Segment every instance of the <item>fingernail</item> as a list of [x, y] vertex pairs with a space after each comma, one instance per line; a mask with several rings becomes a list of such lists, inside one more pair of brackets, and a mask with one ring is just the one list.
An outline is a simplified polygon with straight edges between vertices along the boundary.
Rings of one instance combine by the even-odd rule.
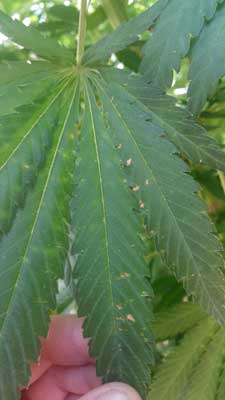
[[120, 392], [116, 390], [110, 390], [108, 391], [107, 391], [103, 394], [102, 394], [95, 399], [97, 400], [129, 400], [129, 397], [124, 393]]

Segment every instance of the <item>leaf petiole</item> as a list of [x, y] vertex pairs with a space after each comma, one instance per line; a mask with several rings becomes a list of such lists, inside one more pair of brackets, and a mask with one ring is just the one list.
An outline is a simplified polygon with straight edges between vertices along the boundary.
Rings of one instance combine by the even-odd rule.
[[78, 67], [80, 64], [81, 66], [82, 57], [83, 59], [85, 41], [86, 27], [86, 22], [87, 4], [87, 0], [81, 0], [80, 12], [79, 23], [78, 33], [77, 50], [76, 59]]

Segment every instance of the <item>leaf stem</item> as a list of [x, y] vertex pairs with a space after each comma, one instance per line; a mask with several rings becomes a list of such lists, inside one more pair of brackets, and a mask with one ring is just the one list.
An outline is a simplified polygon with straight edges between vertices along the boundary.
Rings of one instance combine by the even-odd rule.
[[87, 0], [81, 0], [80, 14], [79, 19], [78, 37], [77, 46], [77, 52], [76, 57], [78, 67], [81, 64], [84, 52], [85, 41], [86, 27], [86, 20], [87, 4]]
[[223, 172], [222, 171], [218, 171], [218, 174], [222, 188], [225, 194], [225, 177]]

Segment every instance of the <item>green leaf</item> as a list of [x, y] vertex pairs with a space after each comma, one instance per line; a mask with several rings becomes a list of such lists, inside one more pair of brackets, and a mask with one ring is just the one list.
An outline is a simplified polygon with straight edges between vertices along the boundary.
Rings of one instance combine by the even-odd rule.
[[224, 362], [223, 369], [223, 373], [221, 375], [220, 379], [220, 383], [218, 392], [218, 396], [217, 400], [223, 400], [225, 391], [225, 364]]
[[189, 383], [189, 379], [193, 371], [193, 368], [197, 363], [207, 347], [207, 345], [213, 337], [218, 328], [212, 320], [206, 319], [198, 326], [191, 330], [191, 332], [187, 334], [181, 344], [175, 348], [158, 370], [155, 376], [155, 380], [152, 385], [150, 390], [149, 399], [154, 400], [181, 400], [181, 396], [185, 387]]
[[57, 20], [55, 21], [44, 22], [36, 26], [36, 30], [37, 29], [50, 37], [55, 38], [60, 38], [61, 35], [64, 35], [74, 33], [75, 29], [78, 27], [78, 23], [77, 26], [74, 24], [66, 24], [64, 23], [66, 22]]
[[23, 206], [27, 191], [36, 181], [38, 173], [46, 158], [46, 156], [52, 144], [54, 127], [58, 120], [58, 112], [60, 101], [59, 97], [67, 84], [62, 78], [62, 74], [54, 68], [45, 70], [45, 65], [36, 64], [31, 65], [27, 68], [23, 63], [14, 63], [0, 68], [0, 72], [5, 72], [4, 77], [4, 83], [2, 82], [0, 89], [0, 103], [1, 107], [0, 112], [0, 138], [1, 144], [0, 167], [0, 233], [6, 233], [9, 229], [17, 209]]
[[117, 28], [121, 23], [127, 20], [126, 5], [124, 1], [125, 0], [101, 0], [103, 7], [104, 10], [113, 28]]
[[113, 82], [113, 74], [109, 85], [99, 78], [94, 78], [99, 88], [105, 113], [112, 131], [112, 136], [116, 145], [121, 149], [121, 157], [126, 168], [129, 185], [137, 196], [141, 208], [145, 210], [148, 220], [148, 226], [156, 236], [157, 245], [164, 254], [165, 260], [178, 279], [182, 281], [188, 294], [193, 296], [206, 311], [214, 316], [220, 324], [225, 324], [225, 300], [224, 295], [225, 291], [224, 280], [222, 272], [223, 266], [222, 249], [217, 239], [213, 233], [215, 229], [206, 215], [206, 208], [202, 201], [194, 194], [200, 189], [188, 173], [187, 166], [176, 154], [177, 150], [165, 137], [165, 132], [157, 125], [148, 109], [138, 100], [126, 90], [126, 81], [124, 86]]
[[0, 260], [1, 270], [0, 291], [1, 295], [0, 308], [0, 395], [1, 399], [14, 400], [18, 398], [18, 385], [26, 385], [29, 377], [29, 362], [37, 360], [40, 345], [38, 337], [47, 335], [49, 312], [55, 309], [56, 305], [55, 297], [57, 289], [57, 278], [63, 277], [63, 267], [68, 248], [68, 226], [70, 219], [69, 205], [73, 184], [73, 176], [71, 172], [74, 166], [74, 151], [73, 147], [75, 118], [74, 104], [77, 100], [77, 84], [70, 81], [67, 88], [61, 96], [61, 108], [58, 121], [55, 127], [53, 143], [47, 159], [45, 167], [40, 174], [36, 186], [29, 196], [23, 210], [18, 213], [14, 224], [9, 234], [3, 238], [0, 244]]
[[189, 78], [191, 82], [188, 90], [189, 102], [189, 107], [192, 113], [197, 114], [200, 112], [206, 101], [208, 96], [210, 96], [214, 94], [218, 81], [225, 73], [225, 43], [224, 39], [225, 35], [225, 26], [224, 22], [225, 16], [225, 7], [221, 7], [216, 14], [212, 21], [205, 25], [198, 40], [194, 45], [191, 52], [191, 60], [192, 60], [189, 72]]
[[78, 23], [79, 17], [79, 12], [77, 8], [71, 5], [72, 6], [66, 6], [62, 4], [56, 4], [48, 9], [48, 14], [56, 19], [64, 21], [64, 23], [69, 24], [74, 24]]
[[194, 326], [200, 321], [205, 318], [205, 315], [199, 307], [199, 306], [189, 303], [181, 303], [168, 309], [157, 313], [153, 325], [153, 330], [157, 340], [159, 341], [171, 338], [190, 329]]
[[[29, 64], [22, 62], [11, 62], [6, 64], [0, 64], [0, 74], [2, 74], [0, 80], [0, 117], [16, 113], [21, 116], [24, 112], [20, 106], [27, 105], [34, 103], [38, 97], [47, 97], [46, 94], [52, 88], [62, 79], [62, 74], [59, 69], [45, 62], [36, 62]], [[3, 125], [2, 121], [0, 125]]]
[[205, 18], [209, 20], [212, 18], [216, 10], [217, 3], [224, 0], [197, 0], [170, 0], [167, 6], [162, 11], [160, 16], [153, 28], [153, 32], [150, 38], [147, 42], [144, 48], [144, 58], [141, 66], [141, 70], [149, 81], [164, 89], [171, 86], [173, 78], [173, 70], [179, 71], [181, 60], [188, 53], [190, 46], [191, 36], [197, 38], [204, 24]]
[[[225, 153], [217, 144], [214, 138], [209, 136], [206, 130], [193, 119], [187, 109], [175, 106], [175, 98], [166, 95], [156, 88], [150, 88], [146, 84], [144, 89], [142, 84], [139, 98], [148, 108], [151, 112], [152, 117], [157, 124], [161, 126], [166, 133], [168, 137], [175, 145], [181, 153], [188, 157], [188, 159], [195, 163], [202, 163], [214, 169], [219, 169], [225, 172]], [[137, 96], [137, 88], [133, 88], [132, 93], [135, 90]]]
[[147, 107], [151, 115], [153, 122], [161, 127], [167, 136], [175, 145], [181, 153], [185, 154], [189, 159], [195, 163], [203, 163], [214, 169], [219, 169], [225, 172], [225, 154], [218, 146], [213, 138], [208, 135], [205, 129], [196, 122], [186, 109], [180, 107], [176, 107], [174, 98], [166, 95], [159, 89], [149, 84], [143, 79], [133, 74], [126, 74], [128, 72], [108, 69], [102, 69], [104, 76], [109, 82], [112, 78], [121, 84], [126, 85], [127, 90]]
[[74, 57], [71, 51], [61, 46], [54, 40], [50, 38], [46, 38], [38, 32], [39, 31], [32, 27], [27, 27], [21, 22], [17, 20], [13, 20], [7, 15], [0, 11], [0, 32], [8, 37], [12, 41], [25, 48], [32, 51], [38, 55], [51, 60], [57, 61], [64, 64], [72, 63]]
[[94, 30], [107, 19], [107, 17], [102, 6], [98, 6], [93, 13], [88, 14], [87, 17], [87, 29], [90, 30]]
[[39, 21], [35, 27], [37, 29], [41, 32], [46, 36], [51, 37], [57, 39], [61, 39], [61, 35], [72, 35], [74, 36], [78, 29], [79, 13], [78, 9], [73, 6], [67, 6], [60, 4], [54, 5], [50, 8], [46, 7], [45, 10], [46, 15], [44, 21]]
[[143, 13], [134, 18], [134, 19], [122, 24], [113, 32], [109, 34], [86, 50], [83, 60], [84, 64], [94, 64], [99, 61], [105, 61], [114, 53], [124, 49], [130, 44], [136, 42], [138, 39], [140, 34], [146, 30], [158, 17], [163, 9], [167, 5], [168, 0], [160, 0], [149, 9]]
[[74, 253], [79, 254], [75, 269], [75, 277], [78, 281], [77, 292], [78, 312], [80, 316], [87, 316], [84, 326], [85, 337], [92, 337], [90, 345], [90, 354], [97, 359], [97, 373], [104, 377], [104, 381], [121, 381], [129, 383], [133, 386], [144, 396], [150, 380], [149, 365], [153, 363], [151, 325], [151, 288], [146, 278], [148, 271], [147, 265], [144, 260], [145, 247], [141, 239], [142, 230], [138, 216], [134, 211], [136, 204], [124, 182], [124, 177], [118, 153], [112, 141], [106, 120], [100, 103], [96, 101], [91, 85], [87, 81], [85, 89], [85, 110], [80, 137], [78, 166], [76, 172], [78, 183], [73, 204], [75, 233]]
[[2, 95], [2, 86], [6, 84], [16, 84], [18, 80], [27, 78], [28, 76], [30, 80], [31, 75], [42, 72], [53, 72], [56, 67], [51, 63], [41, 61], [29, 62], [19, 61], [15, 61], [11, 62], [5, 61], [0, 64], [0, 77], [1, 97]]
[[219, 377], [221, 372], [224, 354], [225, 344], [225, 333], [224, 329], [219, 329], [212, 341], [209, 345], [206, 351], [203, 355], [199, 364], [196, 365], [193, 372], [186, 389], [182, 396], [182, 400], [215, 400], [219, 383]]
[[181, 282], [177, 282], [176, 278], [171, 273], [165, 266], [163, 261], [161, 257], [159, 257], [159, 252], [157, 257], [153, 255], [152, 266], [151, 272], [152, 272], [151, 277], [153, 280], [153, 291], [155, 296], [154, 299], [155, 312], [157, 313], [170, 308], [176, 305], [183, 300], [185, 295], [185, 291]]

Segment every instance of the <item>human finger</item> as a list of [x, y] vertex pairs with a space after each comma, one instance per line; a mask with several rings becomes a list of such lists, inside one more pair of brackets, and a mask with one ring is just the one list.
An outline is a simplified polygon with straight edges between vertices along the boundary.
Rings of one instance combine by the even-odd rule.
[[30, 385], [40, 378], [51, 366], [52, 364], [51, 362], [47, 360], [42, 360], [42, 358], [38, 364], [32, 364], [31, 367], [31, 377], [29, 382], [29, 386]]
[[65, 396], [69, 393], [73, 394], [80, 395], [84, 394], [100, 385], [101, 385], [101, 379], [96, 376], [95, 366], [91, 365], [85, 365], [87, 366], [73, 367], [68, 367], [52, 366], [40, 379], [30, 386], [27, 392], [24, 393], [24, 400], [50, 400], [54, 397], [54, 400], [64, 400]]
[[28, 390], [24, 391], [22, 399], [25, 400], [52, 400], [50, 399], [59, 400], [64, 400], [67, 394], [67, 392], [62, 390], [62, 388], [57, 385], [55, 381], [55, 378], [51, 371], [51, 367], [43, 376], [30, 386]]
[[[117, 383], [112, 383], [103, 385], [89, 392], [83, 396], [80, 397], [80, 400], [141, 400], [141, 399], [139, 395], [133, 388], [126, 384], [115, 382]], [[68, 399], [73, 400], [73, 398]], [[64, 400], [68, 400], [67, 398]]]
[[94, 362], [93, 361], [88, 354], [88, 339], [83, 339], [83, 333], [82, 329], [83, 319], [77, 318], [73, 315], [62, 315], [60, 316], [54, 316], [52, 317], [48, 335], [46, 339], [42, 338], [42, 344], [41, 357], [44, 359], [49, 360], [52, 364], [64, 366], [79, 366]]
[[62, 390], [68, 392], [81, 395], [86, 393], [102, 384], [102, 380], [96, 376], [96, 371], [95, 366], [91, 365], [87, 365], [80, 367], [61, 367], [57, 366], [52, 368], [52, 372], [54, 375], [56, 383]]

